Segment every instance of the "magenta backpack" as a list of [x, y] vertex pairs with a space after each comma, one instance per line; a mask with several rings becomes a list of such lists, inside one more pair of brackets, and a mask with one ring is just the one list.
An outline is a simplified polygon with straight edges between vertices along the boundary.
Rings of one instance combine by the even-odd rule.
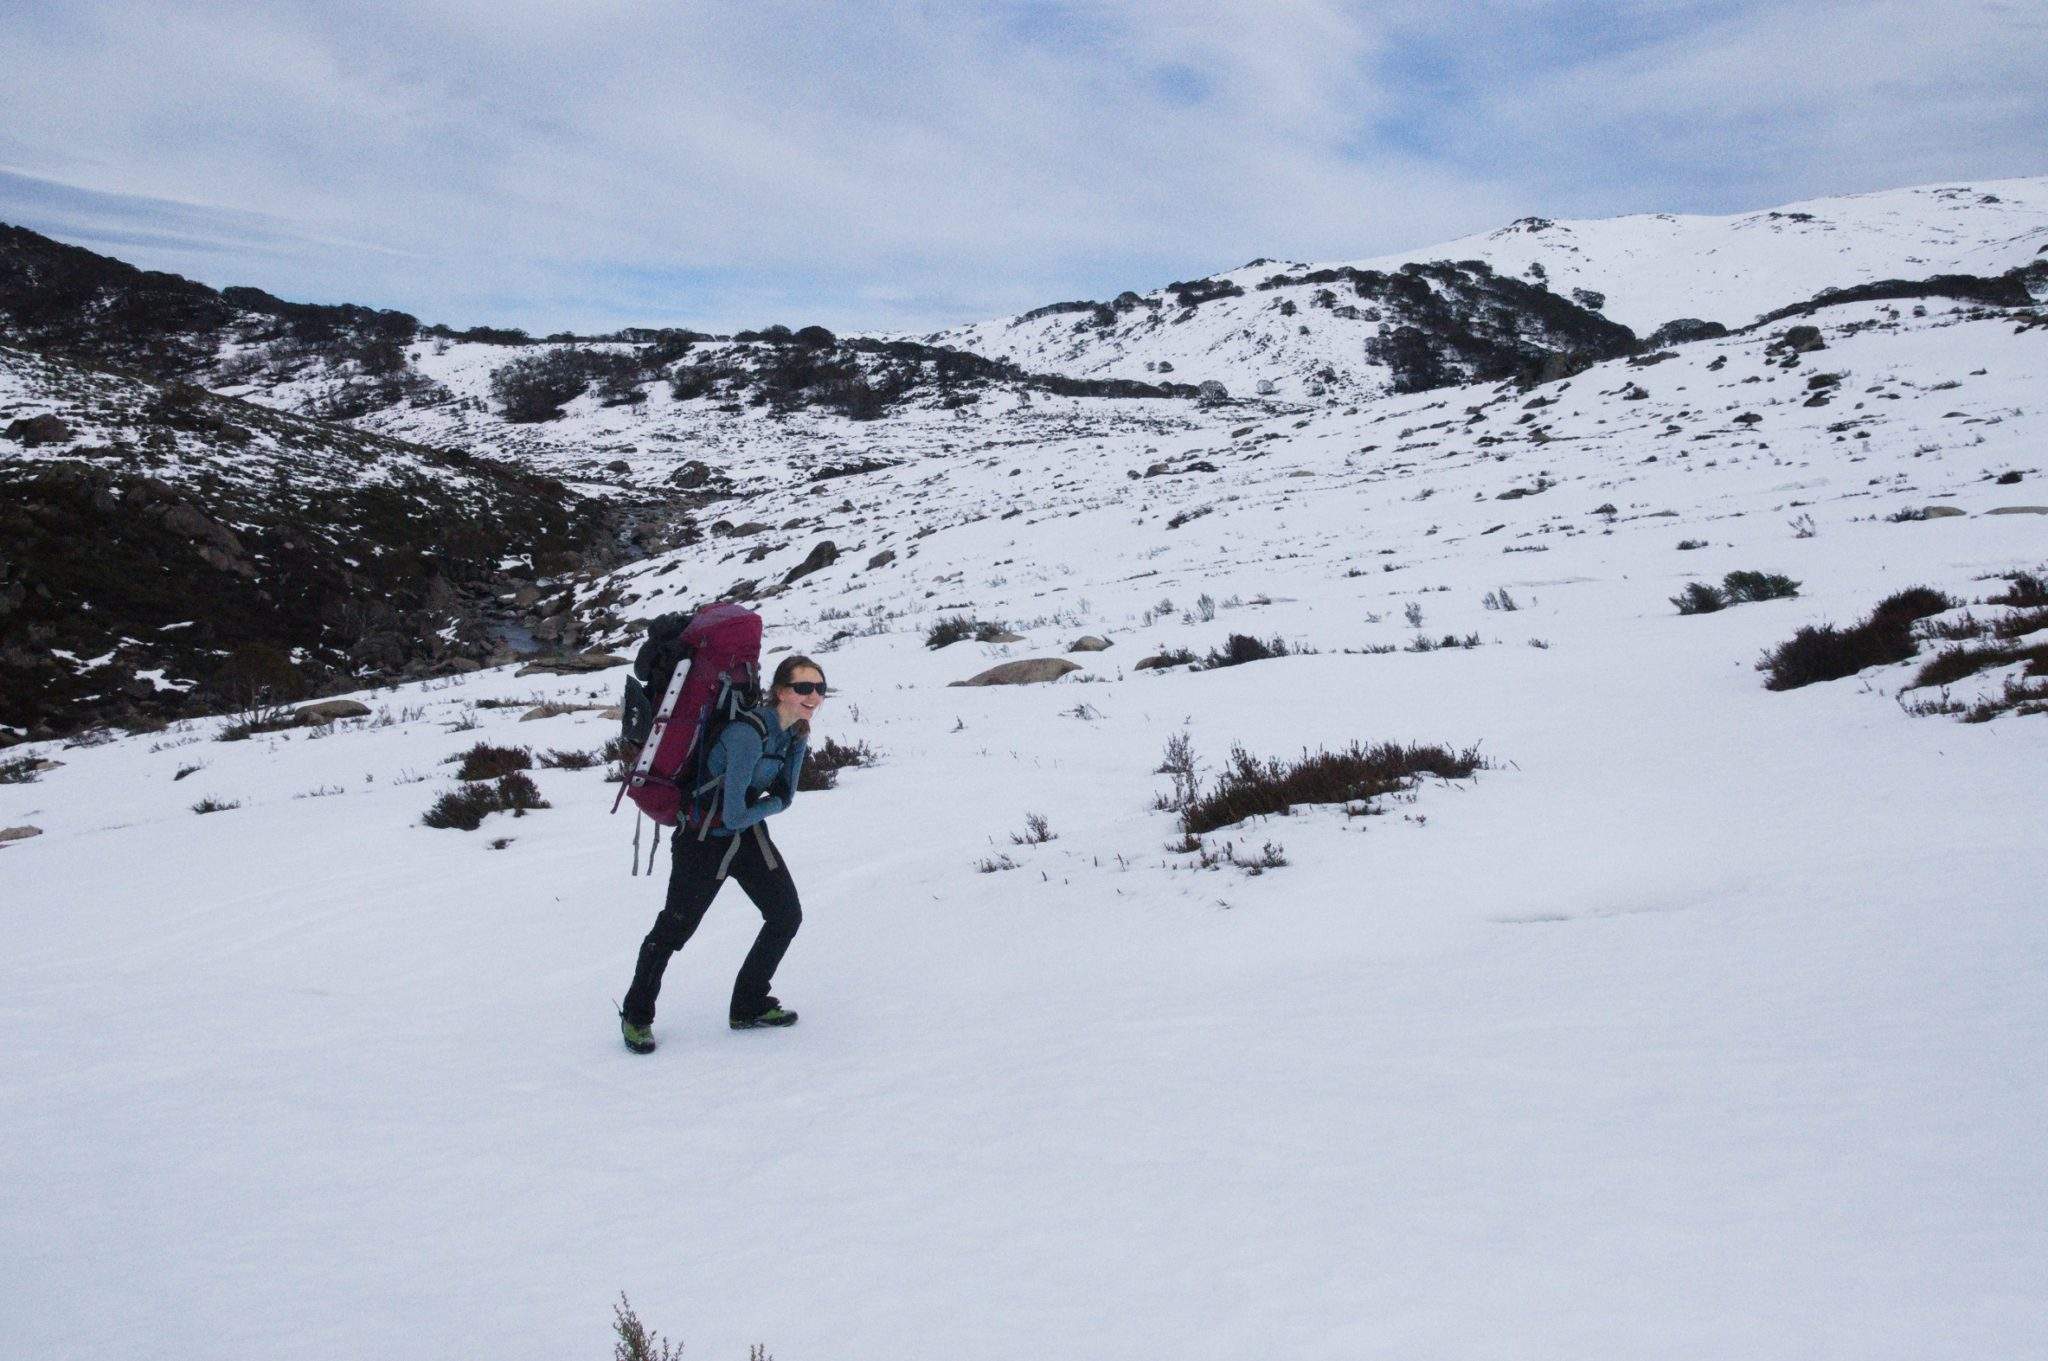
[[724, 725], [761, 701], [759, 663], [763, 626], [761, 616], [737, 603], [707, 605], [689, 617], [674, 613], [653, 621], [627, 680], [622, 705], [622, 738], [638, 753], [630, 760], [621, 794], [661, 827], [694, 826], [694, 819], [707, 816], [699, 799], [710, 747]]

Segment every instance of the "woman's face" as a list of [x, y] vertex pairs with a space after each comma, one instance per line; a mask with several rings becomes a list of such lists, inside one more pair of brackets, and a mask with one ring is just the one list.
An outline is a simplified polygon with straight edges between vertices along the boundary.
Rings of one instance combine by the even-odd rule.
[[814, 667], [798, 667], [791, 674], [787, 683], [777, 691], [777, 715], [785, 727], [798, 720], [810, 721], [826, 697], [816, 690], [809, 694], [800, 694], [789, 686], [794, 683], [824, 684], [824, 676]]

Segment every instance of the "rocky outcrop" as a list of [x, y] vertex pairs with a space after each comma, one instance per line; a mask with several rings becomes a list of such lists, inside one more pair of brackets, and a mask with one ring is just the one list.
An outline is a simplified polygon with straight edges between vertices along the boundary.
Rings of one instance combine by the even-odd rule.
[[75, 437], [71, 427], [54, 414], [45, 413], [36, 416], [14, 420], [1, 433], [31, 449], [46, 444], [69, 444]]
[[516, 674], [520, 677], [545, 674], [566, 675], [584, 674], [628, 665], [628, 658], [600, 651], [591, 651], [578, 654], [569, 654], [535, 659], [520, 667]]
[[372, 711], [369, 706], [358, 701], [343, 699], [335, 699], [303, 706], [294, 712], [293, 721], [300, 726], [312, 726], [329, 724], [346, 719], [370, 717]]
[[788, 571], [783, 578], [783, 585], [787, 586], [836, 562], [840, 552], [830, 540], [823, 540], [814, 547], [804, 560]]
[[1035, 684], [1058, 680], [1061, 676], [1081, 669], [1077, 664], [1062, 658], [1036, 658], [1003, 663], [968, 679], [950, 683], [954, 687]]

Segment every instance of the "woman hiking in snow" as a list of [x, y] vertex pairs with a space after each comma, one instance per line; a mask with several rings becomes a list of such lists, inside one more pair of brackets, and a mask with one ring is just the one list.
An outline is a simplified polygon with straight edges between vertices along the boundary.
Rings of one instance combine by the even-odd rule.
[[679, 834], [672, 841], [673, 863], [665, 904], [640, 949], [634, 979], [621, 1008], [622, 1038], [634, 1053], [651, 1053], [657, 1045], [650, 1031], [663, 973], [670, 959], [690, 938], [728, 875], [737, 880], [762, 914], [763, 924], [737, 975], [728, 1016], [733, 1029], [790, 1026], [799, 1018], [770, 995], [771, 980], [802, 920], [797, 890], [786, 864], [768, 836], [765, 819], [786, 809], [793, 801], [807, 747], [810, 720], [829, 691], [821, 668], [807, 656], [789, 655], [778, 664], [763, 702], [730, 722], [716, 740], [708, 757], [707, 772], [720, 781], [717, 822], [702, 836]]

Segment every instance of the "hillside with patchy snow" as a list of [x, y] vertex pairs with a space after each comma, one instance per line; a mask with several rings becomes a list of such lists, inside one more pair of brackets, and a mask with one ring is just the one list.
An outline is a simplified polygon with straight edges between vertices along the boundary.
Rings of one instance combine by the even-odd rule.
[[[1065, 302], [1009, 318], [941, 330], [925, 338], [1043, 370], [1081, 375], [1144, 378], [1166, 371], [1185, 381], [1217, 380], [1244, 397], [1270, 382], [1275, 395], [1295, 401], [1375, 395], [1402, 387], [1400, 370], [1385, 352], [1388, 331], [1412, 323], [1386, 295], [1404, 270], [1446, 262], [1475, 262], [1503, 280], [1541, 288], [1647, 337], [1667, 323], [1688, 318], [1739, 330], [1770, 310], [1855, 284], [1949, 274], [1992, 276], [2027, 267], [2048, 253], [2048, 179], [2036, 178], [1899, 190], [1812, 201], [1720, 218], [1659, 213], [1583, 222], [1525, 218], [1493, 232], [1380, 258], [1323, 266], [1262, 260], [1220, 274], [1102, 303]], [[1490, 311], [1448, 299], [1466, 315]]]

